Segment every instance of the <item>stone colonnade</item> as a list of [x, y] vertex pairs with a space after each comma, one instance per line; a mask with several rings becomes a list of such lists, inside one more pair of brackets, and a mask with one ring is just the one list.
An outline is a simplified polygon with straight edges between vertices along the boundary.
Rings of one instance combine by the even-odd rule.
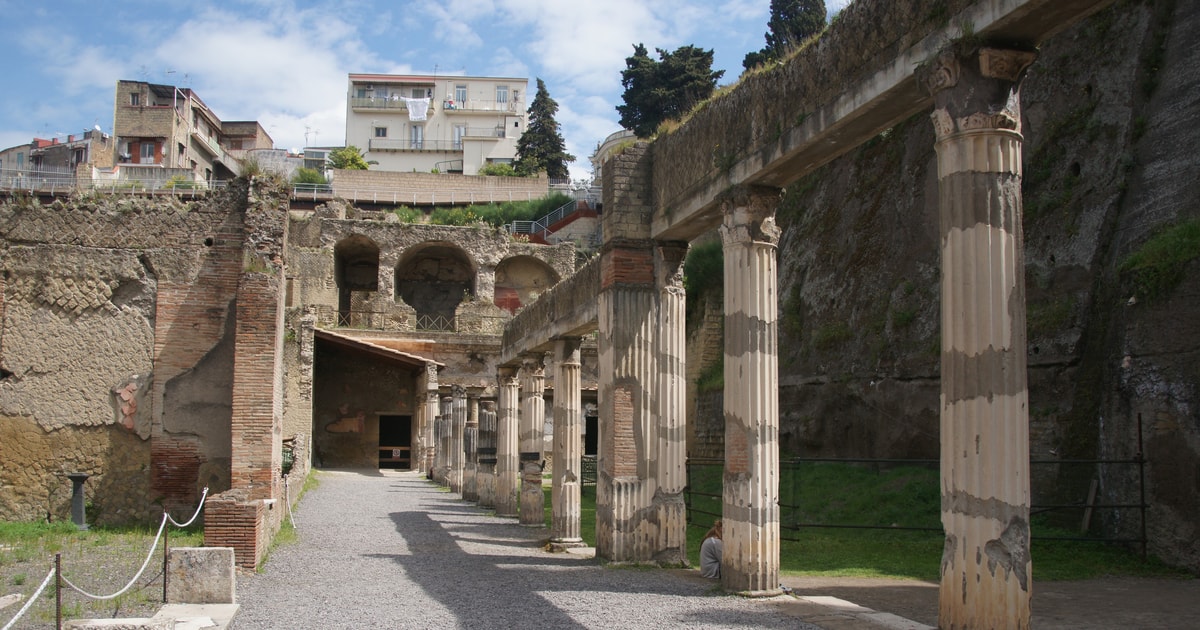
[[921, 78], [933, 94], [938, 169], [942, 273], [941, 298], [941, 440], [942, 520], [946, 538], [942, 560], [939, 627], [1029, 627], [1031, 587], [1027, 360], [1021, 188], [1022, 138], [1020, 131], [1019, 82], [1034, 52], [985, 48], [945, 50], [923, 70]]

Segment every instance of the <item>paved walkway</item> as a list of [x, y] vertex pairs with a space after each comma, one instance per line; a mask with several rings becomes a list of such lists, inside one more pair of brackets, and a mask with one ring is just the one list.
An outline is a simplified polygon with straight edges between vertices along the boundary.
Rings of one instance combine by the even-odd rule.
[[[274, 548], [262, 574], [240, 574], [237, 598], [241, 606], [233, 628], [561, 628], [783, 628], [840, 630], [919, 630], [937, 625], [937, 586], [928, 582], [833, 578], [783, 578], [796, 594], [754, 601], [722, 593], [714, 582], [699, 577], [698, 571], [603, 567], [589, 555], [547, 553], [539, 546], [549, 534], [545, 528], [521, 528], [514, 519], [497, 518], [424, 480], [417, 472], [321, 471], [319, 486], [304, 497], [295, 514], [299, 541]], [[1101, 579], [1082, 582], [1035, 582], [1033, 627], [1063, 629], [1200, 628], [1200, 580]]]
[[723, 628], [740, 627], [816, 629], [795, 616], [796, 599], [784, 596], [757, 601], [726, 595], [694, 571], [669, 571], [641, 568], [604, 567], [586, 555], [545, 552], [539, 547], [549, 532], [542, 528], [523, 528], [513, 519], [498, 518], [434, 486], [414, 472], [321, 472], [319, 486], [304, 497], [294, 514], [299, 541], [273, 549], [262, 573], [239, 575], [237, 599], [240, 606], [233, 628], [498, 628]]

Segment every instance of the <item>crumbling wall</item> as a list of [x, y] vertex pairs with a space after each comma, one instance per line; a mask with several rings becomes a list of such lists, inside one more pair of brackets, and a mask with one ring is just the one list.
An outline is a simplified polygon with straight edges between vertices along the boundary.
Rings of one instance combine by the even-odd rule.
[[[98, 520], [140, 522], [160, 509], [154, 502], [193, 507], [203, 484], [228, 478], [229, 409], [220, 403], [229, 363], [219, 351], [234, 293], [219, 281], [226, 267], [241, 268], [240, 243], [241, 208], [235, 194], [223, 192], [200, 202], [89, 193], [43, 206], [30, 198], [14, 198], [0, 204], [0, 241], [5, 279], [0, 342], [0, 413], [5, 439], [0, 439], [0, 517], [22, 519], [65, 516], [66, 471], [93, 474], [87, 485]], [[226, 260], [230, 240], [239, 245], [233, 261]], [[178, 462], [190, 462], [181, 474]], [[199, 477], [207, 464], [211, 474]]]

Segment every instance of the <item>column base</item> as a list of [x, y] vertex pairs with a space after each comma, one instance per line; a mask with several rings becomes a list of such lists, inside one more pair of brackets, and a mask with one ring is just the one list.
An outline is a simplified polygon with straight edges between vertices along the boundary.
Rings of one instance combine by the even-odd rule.
[[557, 553], [565, 552], [571, 549], [585, 548], [589, 546], [580, 539], [571, 539], [557, 540], [551, 539], [547, 547], [548, 552]]
[[780, 587], [764, 590], [739, 591], [733, 594], [748, 598], [762, 598], [779, 596], [786, 592]]

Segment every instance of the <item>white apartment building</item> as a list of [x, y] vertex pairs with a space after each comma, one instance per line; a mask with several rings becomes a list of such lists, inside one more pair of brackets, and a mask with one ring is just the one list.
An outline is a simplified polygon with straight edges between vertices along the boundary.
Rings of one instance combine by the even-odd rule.
[[363, 150], [372, 170], [407, 172], [458, 172], [473, 176], [484, 163], [515, 161], [518, 140], [527, 125], [527, 78], [366, 74], [349, 74], [346, 120], [346, 143]]

